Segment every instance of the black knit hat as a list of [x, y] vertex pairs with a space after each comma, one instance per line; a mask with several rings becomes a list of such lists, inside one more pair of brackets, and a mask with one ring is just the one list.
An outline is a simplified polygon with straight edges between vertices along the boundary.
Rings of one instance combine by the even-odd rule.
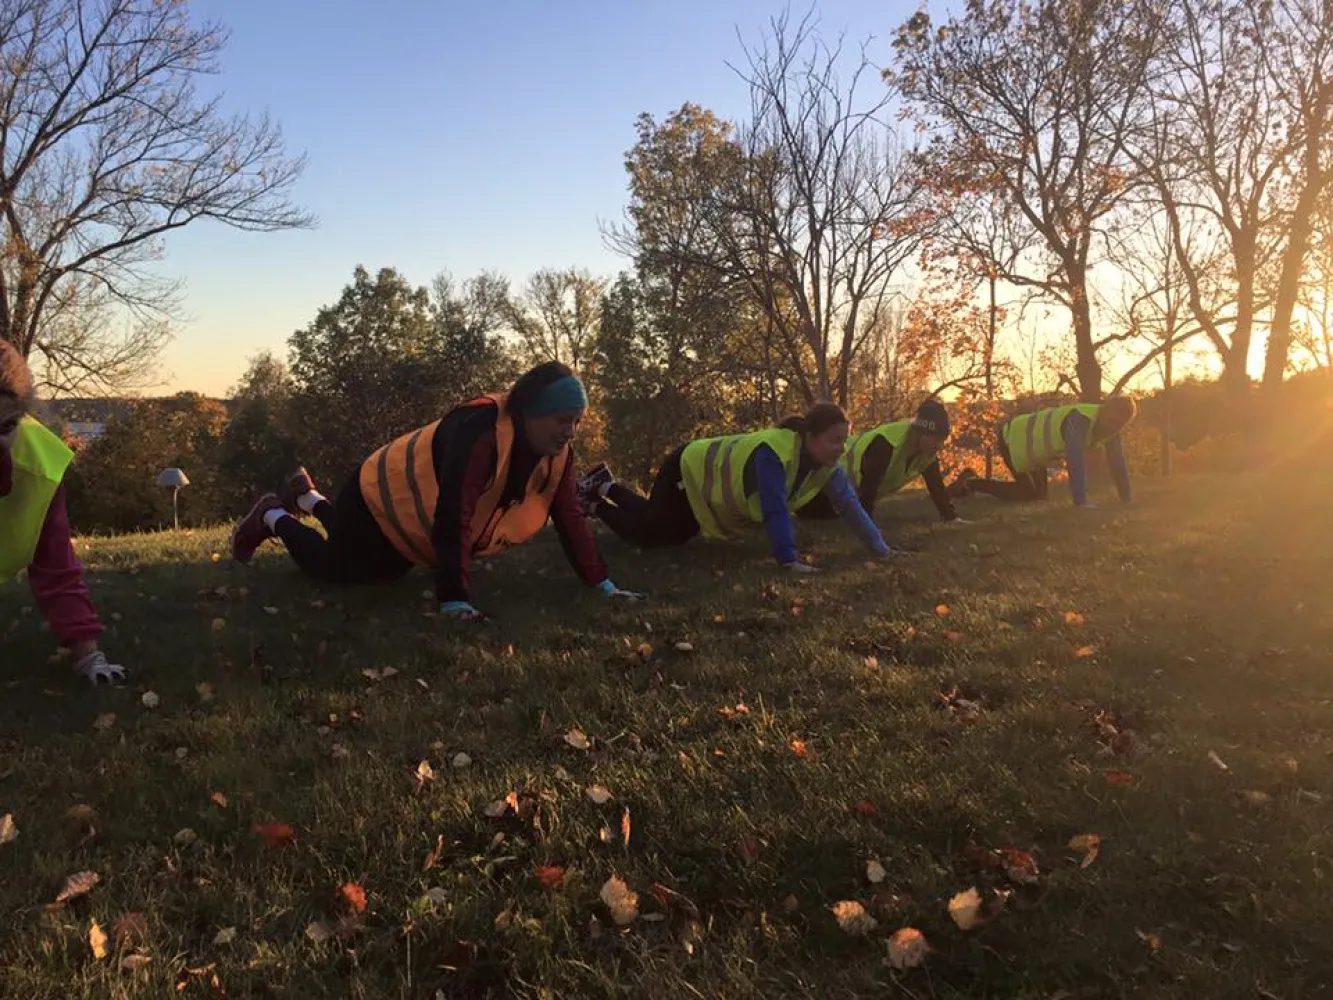
[[919, 406], [915, 417], [912, 422], [912, 426], [926, 433], [946, 439], [950, 436], [950, 421], [946, 408], [939, 400], [932, 398], [926, 400]]

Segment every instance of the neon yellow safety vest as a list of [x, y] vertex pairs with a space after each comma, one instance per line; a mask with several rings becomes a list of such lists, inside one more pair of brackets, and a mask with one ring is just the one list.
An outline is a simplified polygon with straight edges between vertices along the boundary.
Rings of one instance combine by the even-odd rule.
[[887, 441], [893, 450], [890, 464], [879, 488], [879, 494], [896, 492], [921, 474], [922, 470], [935, 460], [934, 456], [929, 457], [915, 456], [908, 463], [906, 443], [911, 427], [911, 421], [899, 421], [883, 424], [858, 434], [848, 440], [842, 461], [843, 466], [855, 486], [859, 491], [863, 480], [862, 462], [869, 447], [877, 438]]
[[748, 524], [761, 524], [764, 520], [758, 488], [747, 494], [745, 483], [745, 470], [756, 450], [765, 444], [774, 451], [784, 467], [789, 510], [795, 513], [822, 491], [836, 467], [816, 468], [797, 486], [796, 481], [801, 455], [801, 438], [799, 433], [779, 427], [746, 434], [698, 440], [686, 446], [681, 457], [682, 476], [690, 505], [705, 538], [720, 539], [731, 537]]
[[32, 563], [51, 502], [73, 457], [73, 452], [53, 433], [32, 417], [25, 417], [19, 427], [12, 445], [13, 482], [11, 492], [0, 500], [0, 582], [7, 582]]
[[1080, 403], [1041, 410], [1011, 418], [1002, 428], [1002, 437], [1008, 449], [1013, 469], [1016, 473], [1026, 473], [1065, 456], [1066, 446], [1063, 427], [1065, 419], [1073, 412], [1079, 412], [1090, 421], [1092, 428], [1087, 447], [1097, 447], [1114, 435], [1098, 434], [1097, 423], [1103, 404]]

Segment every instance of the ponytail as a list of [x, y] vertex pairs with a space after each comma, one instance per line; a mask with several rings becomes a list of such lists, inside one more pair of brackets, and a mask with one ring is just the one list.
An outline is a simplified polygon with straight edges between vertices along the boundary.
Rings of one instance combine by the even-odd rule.
[[851, 423], [845, 412], [839, 405], [828, 402], [815, 403], [804, 415], [790, 415], [780, 422], [778, 428], [804, 434], [819, 435], [834, 426]]

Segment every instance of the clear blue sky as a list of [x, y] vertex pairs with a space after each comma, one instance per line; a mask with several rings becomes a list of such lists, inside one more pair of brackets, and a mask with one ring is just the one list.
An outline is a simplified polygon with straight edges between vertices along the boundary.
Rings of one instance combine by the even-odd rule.
[[[499, 269], [517, 285], [540, 266], [579, 266], [610, 276], [623, 264], [602, 245], [598, 221], [619, 219], [625, 202], [624, 151], [632, 144], [635, 117], [644, 110], [660, 117], [689, 100], [728, 116], [741, 114], [749, 101], [743, 84], [725, 64], [742, 56], [736, 30], [753, 41], [784, 5], [776, 0], [571, 0], [567, 2], [428, 0], [193, 0], [196, 15], [219, 20], [232, 30], [220, 80], [228, 110], [268, 111], [281, 122], [292, 150], [308, 152], [310, 164], [295, 194], [322, 222], [311, 232], [253, 235], [201, 223], [169, 239], [164, 270], [185, 280], [185, 321], [163, 361], [167, 388], [221, 394], [238, 377], [248, 355], [268, 347], [285, 354], [286, 337], [339, 295], [356, 265], [396, 267], [420, 285], [446, 267], [461, 279], [485, 268]], [[915, 0], [821, 0], [818, 17], [826, 37], [846, 30], [850, 41], [873, 35], [875, 61], [887, 62], [891, 31], [915, 9]]]

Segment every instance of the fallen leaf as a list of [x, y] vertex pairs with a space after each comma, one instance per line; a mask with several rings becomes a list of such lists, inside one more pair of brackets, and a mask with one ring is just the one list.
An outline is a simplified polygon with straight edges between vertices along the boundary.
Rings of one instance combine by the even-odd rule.
[[101, 960], [107, 957], [108, 952], [107, 947], [108, 937], [94, 918], [91, 922], [88, 938], [94, 960]]
[[659, 904], [669, 910], [677, 910], [681, 912], [693, 921], [700, 920], [700, 914], [695, 904], [682, 894], [658, 883], [654, 883], [650, 891]]
[[1136, 929], [1135, 933], [1151, 952], [1156, 952], [1160, 950], [1162, 946], [1161, 937], [1155, 933], [1146, 933]]
[[1098, 856], [1101, 843], [1101, 836], [1095, 833], [1086, 833], [1072, 837], [1067, 844], [1068, 848], [1082, 855], [1080, 868], [1086, 868], [1092, 864]]
[[144, 708], [152, 710], [160, 706], [160, 696], [155, 692], [150, 690], [144, 692], [141, 698], [141, 702]]
[[15, 840], [18, 836], [19, 832], [12, 814], [4, 814], [0, 819], [0, 845], [6, 844]]
[[492, 801], [483, 808], [483, 814], [488, 818], [502, 818], [509, 810], [509, 803], [506, 799]]
[[415, 769], [414, 776], [417, 792], [421, 791], [427, 784], [435, 780], [435, 774], [429, 762], [423, 759], [419, 763]]
[[1066, 611], [1064, 615], [1065, 623], [1072, 626], [1080, 626], [1086, 623], [1083, 615], [1075, 611]]
[[694, 652], [694, 646], [690, 643], [686, 641], [676, 642], [674, 647], [676, 651], [685, 653]]
[[285, 848], [295, 843], [296, 835], [292, 827], [286, 823], [278, 822], [266, 823], [253, 826], [253, 832], [262, 837], [267, 847], [271, 849]]
[[201, 702], [207, 703], [213, 700], [215, 696], [213, 687], [210, 683], [205, 681], [196, 685], [196, 690]]
[[451, 761], [451, 766], [456, 769], [461, 769], [469, 767], [472, 763], [472, 758], [464, 752], [460, 752], [455, 754]]
[[629, 807], [624, 807], [621, 818], [621, 832], [624, 845], [628, 847], [631, 837], [631, 815]]
[[120, 963], [121, 970], [127, 972], [136, 973], [142, 970], [152, 962], [151, 956], [137, 952], [123, 956]]
[[1228, 766], [1214, 750], [1208, 750], [1207, 759], [1219, 769], [1225, 772], [1230, 770]]
[[104, 731], [114, 726], [116, 719], [115, 713], [105, 713], [97, 715], [93, 723], [93, 728], [100, 731]]
[[785, 913], [790, 914], [795, 913], [799, 908], [800, 904], [798, 898], [793, 894], [789, 894], [784, 900], [782, 905]]
[[935, 615], [941, 618], [948, 617], [951, 612], [950, 608], [947, 604], [941, 603], [934, 608]]
[[224, 630], [226, 626], [225, 618], [219, 617], [215, 617], [211, 623], [211, 630], [216, 633]]
[[887, 872], [881, 863], [875, 859], [871, 859], [866, 862], [866, 876], [869, 882], [873, 884], [878, 884], [883, 882], [887, 876]]
[[607, 844], [615, 843], [616, 836], [610, 827], [604, 825], [599, 831], [599, 838], [602, 843]]
[[279, 608], [272, 606], [264, 606], [263, 609], [264, 613], [270, 616], [276, 616], [280, 613]]
[[923, 934], [914, 928], [906, 927], [894, 932], [888, 943], [888, 961], [894, 969], [903, 970], [917, 967], [924, 961], [929, 951], [929, 947]]
[[564, 866], [538, 866], [535, 871], [536, 878], [541, 887], [548, 890], [553, 890], [561, 885], [567, 872]]
[[179, 846], [183, 847], [187, 847], [195, 843], [198, 838], [196, 832], [190, 827], [180, 829], [173, 837], [173, 842]]
[[1013, 881], [1025, 884], [1036, 884], [1039, 880], [1039, 872], [1037, 864], [1033, 856], [1028, 852], [1013, 848], [1005, 848], [1000, 850], [1000, 855], [1003, 868], [1007, 876]]
[[638, 897], [621, 878], [613, 875], [604, 884], [600, 892], [600, 898], [608, 908], [612, 918], [617, 926], [627, 926], [638, 917]]
[[564, 767], [557, 765], [554, 772], [554, 777], [560, 781], [572, 781], [573, 777], [571, 773], [567, 771]]
[[866, 910], [864, 906], [859, 901], [849, 900], [844, 900], [836, 903], [830, 908], [841, 929], [848, 934], [857, 935], [862, 935], [874, 930], [879, 923]]
[[575, 749], [582, 750], [587, 750], [591, 748], [591, 743], [586, 735], [579, 728], [573, 728], [563, 737], [566, 744]]
[[444, 836], [441, 834], [437, 836], [437, 841], [435, 846], [428, 854], [423, 862], [422, 869], [423, 872], [427, 871], [434, 867], [439, 861], [445, 849]]
[[853, 811], [858, 815], [864, 817], [875, 817], [877, 813], [876, 807], [868, 800], [862, 799], [853, 806]]
[[100, 877], [97, 873], [90, 871], [81, 871], [68, 876], [64, 881], [55, 898], [55, 903], [63, 903], [87, 894], [100, 882]]
[[215, 791], [210, 794], [209, 799], [211, 802], [220, 808], [226, 809], [229, 805], [228, 797], [223, 793], [219, 791]]
[[613, 797], [612, 793], [602, 785], [592, 785], [587, 787], [585, 793], [588, 799], [597, 805], [603, 805], [610, 801]]
[[797, 738], [792, 738], [789, 743], [790, 749], [799, 757], [805, 758], [809, 756], [809, 751], [805, 741]]
[[113, 925], [111, 937], [117, 947], [125, 947], [136, 942], [143, 942], [147, 940], [149, 932], [147, 920], [144, 914], [137, 912], [128, 912], [119, 917]]
[[1247, 806], [1258, 807], [1266, 805], [1271, 802], [1271, 796], [1263, 790], [1241, 790], [1235, 793], [1240, 801]]
[[1094, 645], [1086, 645], [1076, 648], [1073, 652], [1074, 658], [1078, 659], [1089, 658], [1095, 655], [1098, 648]]
[[760, 845], [757, 839], [750, 835], [743, 835], [736, 843], [734, 849], [736, 854], [744, 861], [748, 863], [754, 862], [759, 857]]
[[237, 929], [233, 926], [229, 926], [218, 931], [213, 940], [214, 946], [220, 947], [230, 945], [235, 939], [237, 935]]
[[948, 911], [955, 924], [962, 930], [967, 931], [973, 929], [981, 924], [980, 915], [982, 904], [981, 897], [975, 886], [953, 896], [948, 903]]
[[308, 924], [305, 930], [305, 934], [310, 940], [316, 944], [321, 944], [326, 942], [332, 937], [333, 933], [331, 928], [326, 922], [322, 921], [314, 921]]
[[355, 914], [363, 914], [367, 907], [367, 899], [365, 891], [359, 884], [352, 882], [345, 882], [338, 887], [337, 894], [339, 905], [348, 912]]
[[1109, 770], [1104, 772], [1104, 776], [1107, 783], [1119, 787], [1128, 787], [1134, 785], [1136, 779], [1129, 773], [1117, 770]]
[[943, 633], [943, 637], [948, 643], [956, 644], [962, 641], [963, 637], [962, 633], [957, 631], [946, 631]]

